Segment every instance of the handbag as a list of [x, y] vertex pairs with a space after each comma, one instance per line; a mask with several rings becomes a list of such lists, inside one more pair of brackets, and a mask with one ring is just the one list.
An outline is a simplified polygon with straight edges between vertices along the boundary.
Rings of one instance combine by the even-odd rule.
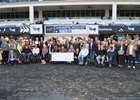
[[120, 55], [124, 55], [124, 50], [119, 50], [118, 53]]

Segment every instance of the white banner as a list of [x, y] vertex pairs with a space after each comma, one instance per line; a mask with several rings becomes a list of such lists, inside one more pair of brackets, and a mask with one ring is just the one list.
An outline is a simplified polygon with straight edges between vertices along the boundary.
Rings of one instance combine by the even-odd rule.
[[33, 24], [35, 25], [30, 25], [30, 34], [43, 34], [43, 25], [41, 24]]
[[99, 33], [99, 30], [98, 25], [86, 25], [86, 29], [88, 34], [90, 34], [94, 35], [95, 33], [95, 35]]
[[63, 61], [61, 62], [70, 61], [74, 61], [74, 53], [68, 53], [70, 52], [66, 53], [52, 53], [51, 56], [51, 61], [61, 61], [59, 62]]

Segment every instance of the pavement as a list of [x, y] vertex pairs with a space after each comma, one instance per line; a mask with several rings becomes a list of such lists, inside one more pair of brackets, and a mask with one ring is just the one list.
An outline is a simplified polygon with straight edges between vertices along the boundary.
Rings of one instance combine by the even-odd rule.
[[103, 68], [95, 67], [93, 65], [81, 66], [72, 64], [56, 63], [54, 64], [45, 64], [47, 65], [36, 64], [12, 65], [14, 66], [4, 65], [0, 65], [0, 100], [140, 100], [140, 69], [135, 69], [137, 70], [125, 68], [111, 68], [107, 67]]

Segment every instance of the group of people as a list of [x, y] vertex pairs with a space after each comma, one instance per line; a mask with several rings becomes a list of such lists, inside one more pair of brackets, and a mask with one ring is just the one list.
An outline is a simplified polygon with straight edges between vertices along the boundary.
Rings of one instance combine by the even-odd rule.
[[133, 38], [128, 35], [125, 37], [119, 37], [115, 39], [111, 37], [100, 39], [97, 37], [91, 38], [89, 37], [88, 39], [84, 38], [78, 38], [80, 37], [75, 38], [71, 36], [70, 40], [69, 38], [62, 37], [60, 41], [57, 37], [55, 38], [51, 38], [45, 41], [44, 41], [43, 37], [33, 39], [29, 39], [22, 37], [14, 38], [10, 38], [2, 36], [1, 35], [0, 44], [0, 64], [5, 64], [30, 63], [42, 63], [44, 64], [51, 61], [51, 53], [54, 52], [63, 52], [61, 53], [68, 52], [73, 52], [74, 54], [74, 62], [70, 62], [72, 63], [76, 63], [80, 65], [92, 64], [105, 66], [106, 65], [110, 67], [115, 66], [122, 67], [126, 66], [130, 68], [134, 68], [135, 69], [136, 67], [140, 68], [140, 43], [139, 36], [135, 35]]

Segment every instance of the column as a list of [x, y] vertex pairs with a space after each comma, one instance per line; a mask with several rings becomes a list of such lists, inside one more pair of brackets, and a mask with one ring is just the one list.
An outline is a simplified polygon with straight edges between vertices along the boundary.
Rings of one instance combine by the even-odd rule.
[[43, 15], [42, 10], [39, 10], [39, 20], [42, 20], [43, 19]]
[[109, 17], [110, 16], [109, 13], [109, 9], [105, 9], [105, 17]]
[[35, 7], [31, 6], [29, 8], [29, 17], [30, 23], [33, 23], [34, 21], [34, 8]]
[[112, 20], [115, 21], [116, 21], [117, 17], [117, 4], [115, 3], [113, 3], [112, 8]]

